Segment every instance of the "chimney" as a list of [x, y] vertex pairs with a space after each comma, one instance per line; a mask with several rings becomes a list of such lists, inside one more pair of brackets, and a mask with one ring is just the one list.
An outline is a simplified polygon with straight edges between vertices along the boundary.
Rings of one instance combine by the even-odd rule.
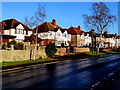
[[107, 34], [107, 31], [103, 32]]
[[81, 28], [82, 27], [78, 26], [78, 29], [81, 30]]
[[3, 20], [1, 24], [0, 24], [2, 28], [2, 30], [1, 34], [4, 34], [4, 26], [5, 22]]
[[53, 18], [52, 23], [55, 27], [56, 25], [56, 20], [54, 19]]

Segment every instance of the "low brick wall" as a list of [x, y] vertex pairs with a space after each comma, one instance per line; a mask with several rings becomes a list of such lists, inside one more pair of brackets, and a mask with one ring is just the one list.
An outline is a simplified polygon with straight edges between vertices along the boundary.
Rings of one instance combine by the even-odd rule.
[[57, 52], [56, 55], [62, 56], [68, 54], [66, 52], [66, 48], [57, 48]]
[[74, 48], [74, 52], [76, 53], [81, 52], [90, 52], [90, 48]]
[[111, 49], [103, 49], [103, 51], [109, 51], [113, 49]]
[[[30, 50], [9, 50], [11, 51], [5, 50], [0, 50], [0, 62], [5, 61], [16, 61], [29, 60], [34, 58], [34, 50], [32, 49]], [[39, 48], [36, 52], [36, 59], [42, 58], [46, 58], [47, 57], [45, 53], [45, 47], [39, 47]]]

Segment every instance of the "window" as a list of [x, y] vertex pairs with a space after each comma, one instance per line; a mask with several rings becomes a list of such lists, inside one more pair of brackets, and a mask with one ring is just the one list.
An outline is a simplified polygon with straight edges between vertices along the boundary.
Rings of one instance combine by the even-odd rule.
[[44, 45], [44, 41], [42, 41], [41, 44]]
[[64, 36], [67, 37], [66, 33]]
[[65, 45], [67, 45], [67, 41], [65, 41]]
[[26, 31], [26, 35], [28, 35], [28, 31]]
[[15, 41], [19, 42], [23, 42], [23, 40], [22, 39], [18, 39]]
[[17, 29], [16, 32], [18, 34], [24, 34], [24, 30], [22, 29]]
[[57, 36], [60, 36], [60, 33], [57, 33]]

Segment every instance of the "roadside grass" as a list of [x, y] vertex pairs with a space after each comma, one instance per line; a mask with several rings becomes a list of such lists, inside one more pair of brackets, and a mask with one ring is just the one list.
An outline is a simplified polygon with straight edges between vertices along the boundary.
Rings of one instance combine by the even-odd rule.
[[120, 53], [120, 52], [112, 51], [103, 51], [103, 53], [110, 54], [115, 54]]
[[120, 53], [120, 52], [112, 51], [102, 51], [98, 53], [94, 52], [95, 53], [91, 52], [85, 52], [86, 54], [91, 55], [97, 56], [100, 55], [112, 54], [116, 54]]
[[97, 56], [100, 55], [105, 55], [107, 53], [101, 52], [98, 53], [94, 52], [85, 52], [85, 54]]
[[58, 59], [50, 58], [45, 58], [43, 59], [30, 60], [20, 61], [6, 61], [0, 62], [0, 65], [5, 66], [15, 65], [24, 64], [29, 64], [42, 62], [53, 61], [57, 60]]

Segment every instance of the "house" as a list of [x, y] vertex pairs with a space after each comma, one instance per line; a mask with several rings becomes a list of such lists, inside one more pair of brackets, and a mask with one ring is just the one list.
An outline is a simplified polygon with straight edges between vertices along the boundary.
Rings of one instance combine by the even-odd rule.
[[45, 22], [35, 28], [34, 29], [34, 35], [37, 31], [38, 35], [38, 37], [42, 39], [43, 40], [40, 45], [42, 46], [46, 46], [48, 44], [52, 41], [56, 43], [54, 44], [59, 47], [60, 46], [69, 46], [69, 42], [71, 41], [71, 36], [67, 31], [67, 30], [62, 28], [56, 24], [56, 20], [54, 19], [53, 18], [52, 23], [48, 22]]
[[120, 36], [117, 35], [116, 39], [117, 41], [117, 48], [120, 48]]
[[20, 22], [14, 19], [9, 19], [5, 20], [4, 19], [1, 23], [0, 21], [1, 26], [1, 30], [2, 28], [1, 33], [2, 34], [1, 39], [3, 39], [2, 43], [3, 42], [6, 43], [4, 42], [8, 43], [11, 39], [16, 39], [17, 42], [23, 42], [23, 41], [25, 38], [25, 36], [30, 36], [33, 32], [34, 31]]
[[[119, 41], [120, 37], [116, 34], [108, 34], [106, 30], [102, 35], [101, 42], [101, 43], [104, 48], [110, 48], [119, 47]], [[100, 41], [100, 34], [97, 34], [96, 39], [96, 43], [99, 43]]]
[[91, 36], [90, 38], [89, 33], [82, 31], [80, 26], [79, 25], [76, 29], [76, 27], [72, 27], [68, 28], [69, 35], [70, 33], [71, 35], [71, 44], [74, 48], [75, 47], [88, 46], [91, 42]]
[[[41, 41], [44, 41], [36, 35], [32, 34], [29, 36], [25, 36], [25, 38], [24, 42], [30, 42], [30, 44], [36, 44], [36, 39], [37, 41], [38, 46], [40, 43], [41, 45]], [[38, 45], [38, 43], [39, 43], [39, 44]]]

